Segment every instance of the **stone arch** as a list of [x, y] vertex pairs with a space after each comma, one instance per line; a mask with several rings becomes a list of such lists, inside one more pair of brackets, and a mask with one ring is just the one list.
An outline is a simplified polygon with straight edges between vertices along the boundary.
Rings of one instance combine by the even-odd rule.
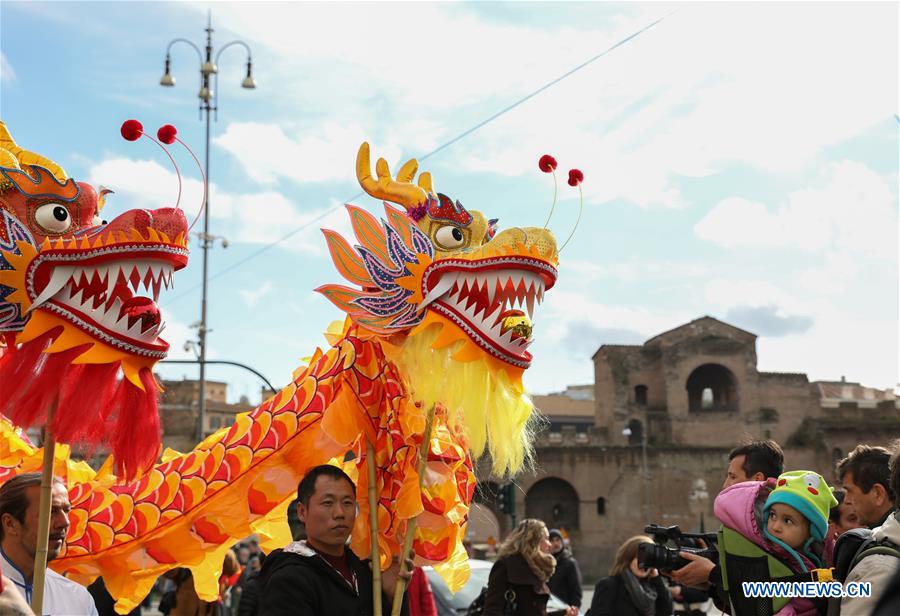
[[547, 477], [533, 484], [526, 494], [525, 501], [525, 517], [540, 519], [546, 523], [548, 528], [564, 528], [568, 531], [577, 530], [579, 526], [579, 509], [580, 501], [577, 491], [568, 481], [555, 477]]
[[700, 366], [693, 370], [687, 380], [686, 386], [690, 412], [734, 412], [738, 410], [738, 384], [735, 375], [727, 368], [719, 364], [709, 363]]

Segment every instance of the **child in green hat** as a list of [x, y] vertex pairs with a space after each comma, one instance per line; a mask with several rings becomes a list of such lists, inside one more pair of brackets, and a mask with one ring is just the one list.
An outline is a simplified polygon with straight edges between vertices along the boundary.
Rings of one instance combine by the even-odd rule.
[[829, 511], [839, 504], [822, 476], [812, 471], [791, 471], [782, 474], [777, 480], [775, 489], [771, 491], [764, 505], [763, 513], [766, 524], [765, 537], [779, 546], [799, 560], [798, 552], [806, 556], [818, 566], [823, 566], [821, 559], [821, 550], [813, 548], [824, 544], [828, 526]]
[[[827, 541], [831, 540], [827, 534], [829, 511], [838, 503], [822, 475], [811, 471], [791, 471], [782, 474], [777, 480], [753, 481], [734, 484], [722, 491], [715, 500], [714, 509], [716, 516], [722, 523], [786, 565], [796, 573], [805, 573], [824, 566], [822, 555]], [[793, 598], [778, 614], [804, 615], [817, 613], [815, 605], [809, 599]]]

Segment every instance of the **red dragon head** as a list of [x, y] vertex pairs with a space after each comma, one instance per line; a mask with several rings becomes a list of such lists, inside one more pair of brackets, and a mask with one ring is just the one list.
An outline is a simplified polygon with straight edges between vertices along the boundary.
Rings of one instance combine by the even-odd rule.
[[[113, 454], [127, 474], [132, 474], [157, 457], [159, 440], [155, 398], [158, 386], [152, 374], [153, 365], [166, 356], [169, 346], [159, 335], [164, 325], [156, 302], [161, 288], [171, 286], [173, 272], [187, 265], [187, 223], [181, 209], [130, 210], [107, 223], [99, 219], [107, 192], [69, 178], [54, 162], [16, 146], [4, 123], [0, 123], [0, 332], [5, 332], [6, 348], [0, 360], [0, 410], [19, 425], [41, 424], [51, 406], [56, 409], [52, 426], [57, 439], [101, 443], [121, 429], [112, 442]], [[150, 297], [139, 295], [142, 285]]]

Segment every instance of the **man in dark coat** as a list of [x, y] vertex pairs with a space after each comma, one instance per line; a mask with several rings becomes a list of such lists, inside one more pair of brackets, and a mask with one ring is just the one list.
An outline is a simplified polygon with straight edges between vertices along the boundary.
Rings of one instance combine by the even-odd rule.
[[[373, 615], [372, 596], [372, 574], [369, 564], [360, 560], [346, 544], [354, 524], [357, 512], [356, 489], [351, 479], [338, 467], [323, 465], [311, 469], [300, 482], [298, 490], [297, 516], [305, 525], [307, 540], [293, 542], [281, 550], [276, 550], [265, 559], [260, 575], [261, 592], [258, 616], [369, 616]], [[399, 564], [395, 564], [382, 574], [382, 605], [384, 614], [389, 614], [399, 570]], [[405, 599], [402, 614], [409, 614]]]
[[582, 603], [582, 578], [578, 564], [565, 544], [561, 531], [552, 528], [549, 532], [552, 553], [556, 560], [556, 570], [548, 582], [551, 592], [568, 605], [575, 606], [580, 608]]

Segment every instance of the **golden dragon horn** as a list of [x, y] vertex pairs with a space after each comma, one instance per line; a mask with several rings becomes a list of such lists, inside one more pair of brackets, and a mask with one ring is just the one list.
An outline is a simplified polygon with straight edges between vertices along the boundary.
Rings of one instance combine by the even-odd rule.
[[39, 165], [49, 170], [61, 183], [67, 181], [67, 176], [63, 168], [51, 160], [32, 152], [25, 150], [17, 145], [13, 139], [5, 123], [0, 120], [0, 166], [9, 168], [20, 169], [25, 165]]
[[396, 180], [392, 178], [387, 162], [383, 158], [379, 158], [376, 163], [377, 180], [371, 175], [370, 151], [368, 142], [363, 142], [358, 151], [356, 164], [357, 178], [363, 189], [373, 197], [401, 205], [408, 210], [423, 204], [427, 201], [429, 193], [434, 193], [431, 174], [427, 172], [420, 174], [417, 185], [411, 182], [418, 168], [418, 163], [415, 159], [411, 159], [404, 164], [397, 173]]

